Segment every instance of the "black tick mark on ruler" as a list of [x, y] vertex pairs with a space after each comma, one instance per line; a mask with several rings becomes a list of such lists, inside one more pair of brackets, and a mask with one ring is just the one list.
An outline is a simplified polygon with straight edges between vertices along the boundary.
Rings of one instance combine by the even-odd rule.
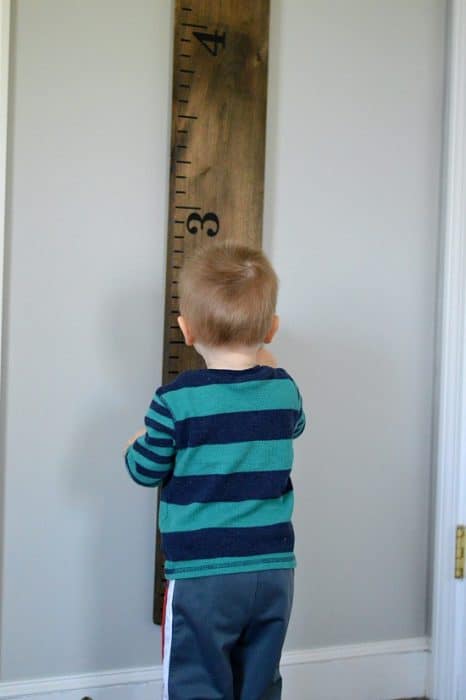
[[206, 29], [208, 28], [207, 25], [203, 25], [188, 23], [181, 23], [182, 27], [183, 26], [194, 28]]

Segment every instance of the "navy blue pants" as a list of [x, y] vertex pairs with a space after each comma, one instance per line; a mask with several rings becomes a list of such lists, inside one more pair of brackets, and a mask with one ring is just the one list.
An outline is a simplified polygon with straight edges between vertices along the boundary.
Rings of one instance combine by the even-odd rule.
[[280, 700], [282, 681], [279, 670], [279, 662], [291, 612], [293, 596], [294, 569], [275, 570], [214, 576], [182, 580], [170, 581], [166, 593], [165, 617], [163, 626], [164, 678], [163, 700]]

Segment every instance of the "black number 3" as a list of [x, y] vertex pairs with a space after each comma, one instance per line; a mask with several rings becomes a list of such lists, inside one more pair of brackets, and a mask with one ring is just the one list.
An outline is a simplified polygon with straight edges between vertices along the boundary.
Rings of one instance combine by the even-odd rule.
[[[192, 234], [197, 234], [200, 230], [204, 230], [204, 225], [206, 225], [206, 232], [208, 236], [212, 237], [217, 235], [220, 226], [218, 217], [214, 212], [208, 212], [202, 217], [196, 212], [190, 214], [186, 222], [187, 231]], [[213, 225], [208, 225], [210, 221]]]

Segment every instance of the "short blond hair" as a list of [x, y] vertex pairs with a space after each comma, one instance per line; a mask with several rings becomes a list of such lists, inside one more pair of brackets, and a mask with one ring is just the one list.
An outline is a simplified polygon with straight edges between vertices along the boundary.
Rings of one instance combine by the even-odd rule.
[[179, 281], [180, 303], [180, 312], [190, 325], [196, 340], [211, 346], [240, 345], [255, 345], [263, 342], [272, 324], [276, 306], [278, 287], [278, 278], [270, 262], [261, 250], [232, 242], [212, 244], [204, 248], [198, 248], [195, 252], [184, 264]]

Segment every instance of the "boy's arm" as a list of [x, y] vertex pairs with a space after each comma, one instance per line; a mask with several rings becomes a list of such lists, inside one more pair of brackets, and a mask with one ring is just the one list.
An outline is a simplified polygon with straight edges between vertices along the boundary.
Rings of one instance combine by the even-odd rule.
[[144, 486], [155, 487], [169, 475], [173, 468], [175, 452], [175, 426], [173, 417], [163, 398], [156, 393], [145, 417], [145, 430], [139, 431], [130, 442], [125, 453], [125, 462], [130, 475], [136, 483]]
[[[297, 393], [298, 405], [297, 412], [298, 414], [292, 437], [295, 438], [299, 437], [304, 431], [306, 424], [306, 419], [302, 404], [302, 398], [298, 389], [294, 381], [293, 382]], [[256, 360], [258, 364], [277, 368], [278, 364], [276, 358], [267, 350], [263, 346], [257, 351]]]
[[298, 389], [295, 384], [298, 396], [298, 415], [294, 429], [293, 434], [293, 438], [296, 438], [300, 436], [304, 430], [306, 425], [306, 419], [302, 404], [302, 398]]
[[135, 433], [135, 434], [127, 443], [125, 449], [125, 453], [133, 444], [138, 438], [143, 436], [146, 432], [145, 428], [141, 429]]

